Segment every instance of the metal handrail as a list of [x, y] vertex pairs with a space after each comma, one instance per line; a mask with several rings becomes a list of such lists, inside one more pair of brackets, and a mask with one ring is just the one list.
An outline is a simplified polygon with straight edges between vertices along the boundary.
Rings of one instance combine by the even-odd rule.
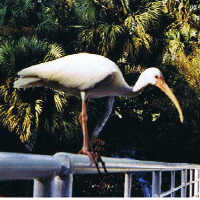
[[[98, 172], [95, 166], [89, 160], [88, 156], [68, 153], [58, 153], [52, 156], [46, 155], [12, 153], [0, 152], [0, 180], [34, 179], [34, 189], [33, 195], [36, 197], [43, 197], [47, 196], [52, 197], [57, 197], [72, 196], [73, 174], [97, 174]], [[131, 159], [102, 157], [102, 160], [105, 162], [108, 173], [125, 173], [124, 194], [125, 197], [130, 197], [132, 186], [132, 177], [133, 173], [141, 171], [144, 172], [152, 172], [152, 196], [155, 197], [174, 196], [177, 190], [181, 190], [181, 196], [187, 196], [187, 187], [190, 188], [189, 196], [199, 197], [200, 193], [200, 178], [199, 180], [200, 172], [200, 165], [184, 163], [167, 163], [161, 162], [143, 161]], [[162, 172], [171, 172], [171, 189], [164, 192], [161, 191], [162, 177]], [[175, 171], [181, 171], [181, 185], [175, 187]], [[189, 183], [186, 176], [189, 171], [190, 178]], [[104, 169], [100, 166], [101, 173], [104, 173]]]

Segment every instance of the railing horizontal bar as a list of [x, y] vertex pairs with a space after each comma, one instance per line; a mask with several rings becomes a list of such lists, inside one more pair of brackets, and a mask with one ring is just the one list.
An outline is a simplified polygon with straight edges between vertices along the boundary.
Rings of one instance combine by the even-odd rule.
[[[160, 162], [144, 161], [134, 160], [132, 159], [118, 158], [102, 157], [102, 160], [105, 162], [106, 166], [108, 172], [113, 173], [117, 173], [121, 172], [121, 173], [137, 171], [169, 171], [173, 170], [173, 171], [185, 169], [189, 169], [197, 167], [200, 168], [200, 166], [190, 164], [176, 163], [166, 163]], [[66, 153], [66, 157], [68, 157], [72, 166], [71, 167], [71, 171], [75, 174], [98, 173], [97, 172], [96, 168], [93, 164], [92, 166], [91, 163], [88, 157], [89, 156], [74, 154]], [[100, 167], [102, 171], [103, 174], [104, 170]]]
[[[1, 152], [0, 155], [0, 180], [28, 179], [31, 179], [45, 177], [60, 173], [62, 166], [59, 160], [55, 156], [41, 155], [29, 154], [9, 153], [5, 153]], [[113, 173], [137, 172], [138, 171], [173, 171], [185, 169], [200, 169], [200, 166], [192, 164], [155, 162], [149, 161], [142, 161], [130, 159], [120, 158], [116, 158], [102, 157], [102, 159], [105, 163], [108, 172]], [[63, 157], [64, 161], [69, 162], [71, 166], [67, 166], [72, 173], [77, 174], [89, 174], [98, 173], [95, 166], [91, 164], [91, 162], [88, 157], [89, 156], [67, 153], [59, 153], [55, 155]], [[102, 173], [105, 171], [100, 167]]]
[[181, 185], [177, 187], [162, 193], [161, 193], [160, 197], [164, 197], [169, 195], [170, 194], [179, 190], [182, 188], [191, 184], [191, 182], [186, 183], [184, 186]]
[[194, 184], [196, 182], [194, 181], [190, 182], [187, 182], [186, 185], [187, 186], [191, 184]]
[[173, 192], [175, 192], [179, 190], [184, 186], [181, 185], [173, 189]]
[[26, 154], [14, 153], [7, 153], [1, 152], [0, 155], [0, 180], [7, 180], [28, 179], [32, 179], [36, 178], [52, 176], [54, 174], [58, 174], [61, 170], [61, 166], [58, 161], [55, 160], [53, 156], [43, 155]]
[[[144, 172], [161, 171], [177, 171], [173, 169], [166, 170], [158, 169], [151, 168], [153, 169], [143, 168], [137, 168], [131, 167], [133, 168], [128, 168], [124, 167], [124, 168], [111, 167], [106, 165], [106, 170], [107, 168], [108, 173], [123, 173], [140, 172]], [[88, 167], [87, 169], [87, 167], [81, 168], [76, 167], [73, 169], [73, 173], [76, 174], [97, 174], [97, 169], [92, 167]], [[100, 167], [99, 170], [100, 168], [101, 173], [104, 173], [104, 169]], [[180, 171], [180, 170], [181, 169], [177, 170]]]
[[163, 197], [168, 196], [168, 195], [181, 189], [183, 186], [182, 187], [181, 185], [171, 190], [169, 190], [160, 194], [160, 197]]
[[160, 194], [160, 197], [164, 197], [169, 195], [175, 191], [173, 190], [169, 190]]
[[172, 193], [173, 192], [175, 192], [179, 190], [183, 187], [185, 187], [181, 185], [171, 190], [169, 190], [165, 192], [161, 193], [161, 195], [159, 196], [164, 197]]
[[[66, 196], [72, 196], [73, 174], [97, 174], [98, 172], [95, 166], [91, 162], [88, 156], [68, 153], [58, 153], [52, 156], [48, 155], [25, 154], [1, 152], [0, 155], [0, 180], [34, 179], [35, 184], [34, 185], [35, 196], [53, 196], [57, 197]], [[130, 177], [132, 172], [148, 171], [153, 173], [152, 192], [155, 196], [164, 197], [169, 195], [173, 196], [175, 191], [182, 189], [181, 192], [182, 196], [186, 196], [186, 186], [194, 187], [194, 197], [200, 196], [199, 186], [200, 174], [200, 165], [183, 163], [170, 163], [146, 161], [134, 160], [134, 159], [102, 157], [102, 159], [105, 163], [108, 173], [129, 173]], [[165, 192], [161, 193], [162, 172], [166, 171], [172, 171], [175, 175], [175, 171], [182, 171], [182, 185], [175, 187], [175, 183], [171, 185], [171, 189]], [[190, 179], [187, 183], [187, 170], [195, 171], [194, 181], [190, 172]], [[103, 167], [99, 166], [102, 173], [104, 173]], [[132, 190], [127, 190], [129, 194]], [[193, 196], [192, 191], [189, 196]], [[130, 178], [126, 185], [130, 182]]]

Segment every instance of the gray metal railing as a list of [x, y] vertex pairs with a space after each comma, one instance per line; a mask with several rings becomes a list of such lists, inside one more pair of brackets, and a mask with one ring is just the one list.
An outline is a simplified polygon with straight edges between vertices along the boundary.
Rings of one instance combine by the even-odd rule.
[[[89, 158], [84, 155], [65, 153], [58, 153], [53, 156], [28, 154], [8, 153], [2, 152], [0, 155], [0, 180], [21, 180], [23, 179], [34, 180], [33, 197], [72, 197], [73, 181], [73, 174], [98, 174], [97, 170], [95, 166], [91, 165]], [[181, 163], [168, 163], [160, 162], [142, 161], [130, 159], [102, 157], [103, 161], [105, 162], [108, 173], [125, 173], [124, 190], [124, 197], [130, 197], [132, 188], [132, 179], [133, 173], [140, 172], [152, 172], [152, 197], [172, 197], [176, 196], [177, 191], [180, 191], [181, 197], [200, 197], [200, 165]], [[170, 189], [167, 191], [161, 191], [162, 181], [162, 176], [163, 172], [169, 172], [171, 177], [170, 182]], [[180, 171], [181, 184], [177, 186], [175, 183], [176, 181], [176, 173]], [[103, 167], [99, 169], [104, 173]]]

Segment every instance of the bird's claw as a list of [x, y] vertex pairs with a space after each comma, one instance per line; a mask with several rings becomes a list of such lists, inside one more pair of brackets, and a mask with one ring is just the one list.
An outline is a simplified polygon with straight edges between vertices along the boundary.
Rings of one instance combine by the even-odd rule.
[[99, 174], [101, 173], [99, 168], [97, 159], [95, 157], [95, 153], [91, 152], [87, 150], [82, 149], [77, 153], [79, 154], [83, 154], [88, 156], [91, 162], [91, 164], [95, 164], [96, 167]]
[[98, 163], [102, 163], [101, 164], [106, 174], [107, 172], [107, 170], [105, 166], [105, 162], [102, 159], [100, 154], [98, 150], [99, 150], [98, 146], [99, 145], [95, 146], [94, 151], [92, 151], [86, 150], [82, 148], [78, 153], [79, 154], [89, 155], [88, 156], [91, 161], [91, 164], [95, 164], [96, 167], [99, 174], [101, 174]]

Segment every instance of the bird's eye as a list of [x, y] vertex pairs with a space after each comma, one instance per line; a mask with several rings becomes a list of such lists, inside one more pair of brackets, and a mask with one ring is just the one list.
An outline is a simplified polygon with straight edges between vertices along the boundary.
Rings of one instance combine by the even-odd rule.
[[160, 77], [157, 75], [154, 77], [157, 79]]

